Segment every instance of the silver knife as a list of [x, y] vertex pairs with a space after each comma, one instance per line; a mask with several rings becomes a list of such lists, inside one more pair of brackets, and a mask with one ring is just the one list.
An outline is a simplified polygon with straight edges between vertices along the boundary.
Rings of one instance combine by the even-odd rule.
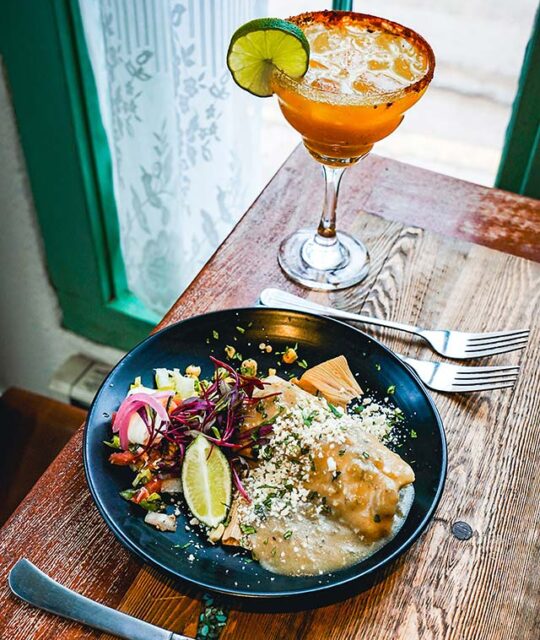
[[13, 593], [26, 602], [47, 611], [128, 640], [193, 640], [192, 638], [163, 629], [98, 603], [75, 592], [59, 584], [41, 571], [27, 559], [22, 558], [14, 565], [9, 574], [8, 583]]

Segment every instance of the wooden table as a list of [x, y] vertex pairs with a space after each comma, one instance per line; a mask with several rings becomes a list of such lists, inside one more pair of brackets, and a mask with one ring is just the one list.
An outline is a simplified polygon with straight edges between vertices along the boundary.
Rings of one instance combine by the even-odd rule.
[[[372, 156], [350, 171], [344, 180], [339, 219], [341, 227], [357, 233], [371, 249], [372, 263], [369, 278], [359, 286], [334, 294], [309, 293], [310, 297], [343, 307], [416, 324], [485, 330], [530, 327], [533, 333], [527, 350], [495, 357], [492, 362], [521, 363], [520, 383], [512, 390], [462, 396], [433, 394], [446, 427], [449, 449], [449, 474], [443, 499], [427, 532], [377, 586], [338, 604], [296, 613], [257, 613], [232, 609], [223, 638], [237, 640], [303, 638], [393, 640], [434, 639], [537, 639], [540, 626], [540, 574], [539, 570], [540, 494], [539, 454], [540, 448], [540, 203]], [[9, 594], [5, 577], [16, 560], [24, 555], [60, 582], [90, 597], [160, 625], [195, 636], [201, 596], [140, 563], [117, 542], [102, 521], [86, 489], [81, 460], [81, 432], [77, 433], [0, 532], [0, 638], [7, 640], [98, 638], [102, 635], [26, 606]], [[261, 288], [270, 285], [308, 294], [285, 279], [276, 262], [277, 245], [287, 232], [316, 221], [322, 195], [322, 180], [314, 164], [300, 148], [291, 156], [191, 286], [168, 313], [159, 327], [208, 310], [253, 304]], [[427, 349], [392, 332], [372, 332], [399, 350], [434, 359]], [[469, 540], [460, 540], [451, 532], [455, 521], [467, 522], [473, 530]]]

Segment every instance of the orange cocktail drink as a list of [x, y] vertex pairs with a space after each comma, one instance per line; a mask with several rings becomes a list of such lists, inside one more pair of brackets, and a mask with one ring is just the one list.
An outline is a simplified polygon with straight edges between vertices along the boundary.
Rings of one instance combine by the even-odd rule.
[[279, 263], [289, 277], [307, 287], [326, 290], [345, 288], [362, 280], [369, 271], [369, 255], [363, 243], [352, 235], [336, 230], [336, 208], [339, 186], [344, 169], [369, 153], [375, 143], [392, 133], [401, 123], [404, 113], [421, 98], [433, 76], [435, 62], [431, 47], [420, 35], [401, 25], [378, 17], [350, 12], [323, 11], [302, 14], [288, 19], [302, 30], [309, 43], [309, 67], [304, 77], [293, 78], [275, 68], [272, 78], [272, 87], [285, 118], [301, 135], [306, 148], [323, 167], [325, 179], [325, 197], [321, 219], [317, 230], [303, 229], [287, 237], [280, 246]]
[[338, 163], [354, 161], [370, 151], [374, 143], [392, 133], [401, 122], [403, 115], [424, 93], [433, 74], [433, 52], [423, 38], [405, 27], [378, 17], [344, 12], [314, 12], [300, 15], [289, 19], [303, 30], [310, 44], [309, 70], [303, 78], [296, 80], [280, 72], [275, 73], [273, 85], [283, 114], [290, 124], [301, 133], [306, 147], [318, 159], [335, 159]]

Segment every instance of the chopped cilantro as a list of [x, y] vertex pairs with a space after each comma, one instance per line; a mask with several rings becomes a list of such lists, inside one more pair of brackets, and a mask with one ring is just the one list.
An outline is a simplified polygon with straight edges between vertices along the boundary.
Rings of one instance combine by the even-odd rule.
[[376, 362], [375, 367], [377, 371], [381, 371], [381, 365], [377, 363]]
[[369, 453], [368, 453], [364, 451], [362, 454], [362, 455], [365, 459], [369, 459], [370, 457]]
[[254, 511], [256, 515], [262, 518], [266, 517], [266, 509], [263, 504], [256, 504], [254, 507]]
[[256, 405], [256, 410], [264, 419], [268, 419], [268, 414], [264, 403], [261, 399]]
[[326, 502], [326, 500], [323, 496], [323, 503], [321, 507], [321, 513], [325, 515], [329, 515], [331, 513], [331, 509], [329, 505]]
[[240, 524], [240, 528], [243, 534], [248, 535], [250, 535], [256, 533], [256, 529], [253, 526], [249, 525]]
[[387, 389], [387, 393], [390, 394], [394, 394], [396, 389], [396, 386], [394, 385], [390, 385]]
[[330, 410], [334, 416], [338, 417], [342, 417], [343, 414], [342, 413], [338, 408], [331, 403], [329, 402], [327, 402], [327, 404]]
[[417, 432], [415, 430], [411, 429], [410, 434], [411, 438], [415, 439], [416, 437], [417, 439]]
[[219, 338], [219, 334], [217, 330], [213, 330], [212, 333], [213, 338], [216, 340], [220, 339]]
[[397, 408], [394, 414], [395, 415], [390, 416], [389, 421], [390, 426], [393, 426], [402, 422], [405, 420], [404, 414], [400, 411]]
[[346, 449], [340, 449], [338, 453], [338, 455], [341, 457], [342, 456], [346, 453]]
[[283, 534], [283, 538], [287, 540], [288, 539], [293, 535], [293, 531], [292, 530], [288, 530]]
[[270, 460], [273, 456], [273, 452], [274, 454], [273, 448], [269, 445], [265, 445], [261, 450], [261, 457], [265, 460]]

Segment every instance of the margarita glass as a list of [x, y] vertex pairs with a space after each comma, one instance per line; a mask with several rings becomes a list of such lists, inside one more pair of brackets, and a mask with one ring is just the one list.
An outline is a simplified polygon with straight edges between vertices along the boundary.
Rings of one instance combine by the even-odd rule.
[[369, 254], [361, 241], [342, 231], [336, 231], [336, 207], [340, 182], [345, 169], [367, 155], [375, 143], [393, 132], [402, 121], [404, 112], [420, 99], [432, 78], [435, 64], [432, 49], [420, 35], [401, 25], [378, 17], [351, 12], [323, 11], [306, 13], [287, 19], [302, 29], [310, 45], [309, 69], [303, 77], [295, 79], [276, 69], [272, 79], [272, 89], [277, 95], [280, 107], [286, 119], [301, 135], [308, 151], [322, 166], [325, 178], [325, 194], [322, 215], [317, 229], [302, 229], [287, 237], [280, 246], [279, 261], [282, 268], [290, 278], [310, 288], [326, 290], [346, 288], [362, 280], [369, 271]]

